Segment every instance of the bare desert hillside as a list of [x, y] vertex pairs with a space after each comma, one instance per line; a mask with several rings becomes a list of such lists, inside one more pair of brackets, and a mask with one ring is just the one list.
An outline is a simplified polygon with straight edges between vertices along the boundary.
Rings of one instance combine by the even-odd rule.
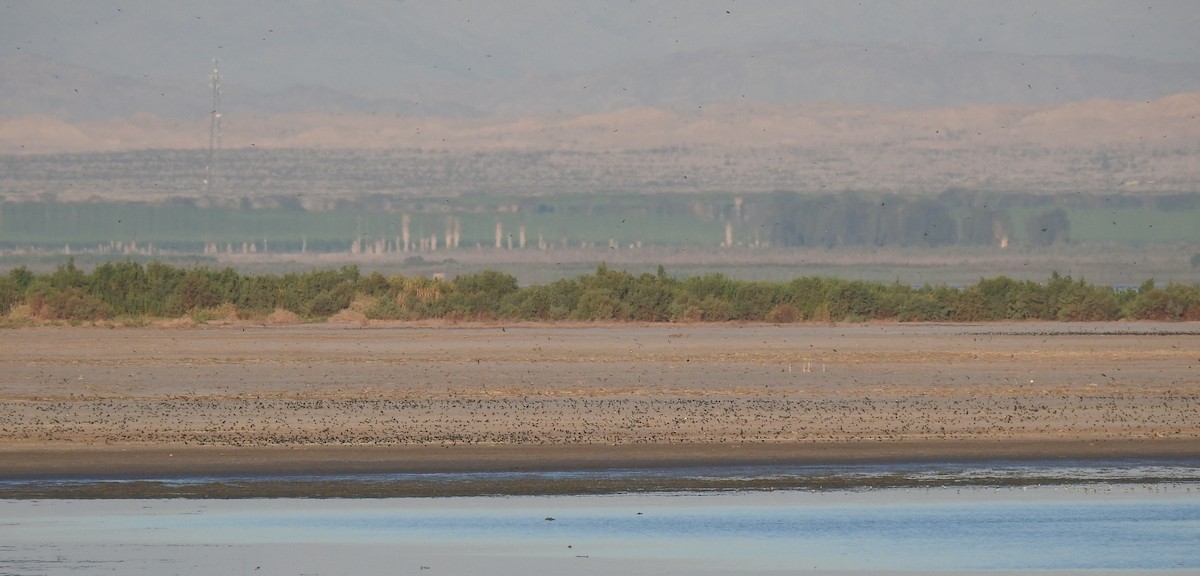
[[[912, 109], [814, 102], [787, 104], [725, 104], [684, 111], [641, 107], [591, 114], [471, 118], [435, 116], [405, 117], [362, 114], [293, 114], [223, 118], [223, 149], [226, 156], [275, 149], [310, 149], [318, 160], [325, 151], [353, 149], [404, 150], [398, 161], [423, 151], [441, 154], [485, 176], [472, 186], [479, 191], [510, 183], [530, 193], [566, 191], [769, 192], [782, 189], [817, 192], [851, 188], [911, 192], [936, 192], [951, 187], [1034, 192], [1188, 192], [1196, 190], [1200, 164], [1200, 93], [1185, 93], [1147, 102], [1100, 100], [1042, 106], [976, 106]], [[45, 115], [0, 119], [0, 150], [11, 154], [6, 194], [10, 201], [46, 191], [70, 193], [56, 188], [50, 175], [16, 170], [29, 154], [112, 152], [158, 149], [206, 151], [209, 123], [142, 114], [128, 118], [73, 123]], [[407, 190], [400, 180], [390, 192], [456, 195], [467, 189]], [[538, 152], [533, 166], [495, 156]], [[118, 190], [88, 190], [89, 196], [135, 192], [133, 183]], [[177, 197], [177, 182], [150, 187]], [[284, 181], [290, 176], [281, 172], [256, 187]], [[505, 164], [500, 172], [482, 169], [498, 160]], [[440, 173], [456, 168], [439, 164]], [[140, 198], [153, 191], [135, 191]]]

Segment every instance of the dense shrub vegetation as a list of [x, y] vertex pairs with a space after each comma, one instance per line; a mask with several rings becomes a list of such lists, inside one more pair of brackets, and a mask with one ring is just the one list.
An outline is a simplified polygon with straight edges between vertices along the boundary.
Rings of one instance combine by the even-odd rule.
[[1013, 320], [1092, 321], [1109, 320], [1200, 320], [1200, 286], [1177, 284], [1157, 285], [1150, 279], [1135, 290], [1117, 290], [1054, 274], [1045, 282], [1018, 281], [1004, 277], [990, 278], [963, 288], [891, 284], [809, 277], [783, 282], [740, 281], [716, 274], [679, 279], [668, 276], [661, 266], [656, 274], [635, 275], [600, 264], [593, 274], [521, 288], [513, 276], [499, 271], [484, 271], [446, 280], [404, 276], [362, 275], [356, 266], [281, 275], [242, 275], [232, 269], [178, 268], [161, 263], [108, 262], [85, 274], [70, 259], [51, 274], [37, 275], [22, 267], [0, 277], [0, 314], [45, 321], [90, 322], [114, 319], [190, 317], [198, 321], [220, 318], [265, 318], [281, 310], [301, 319], [321, 320], [351, 309], [363, 319], [409, 320], [430, 319], [473, 320], [692, 322], [748, 321], [785, 323], [883, 320], [953, 322]]

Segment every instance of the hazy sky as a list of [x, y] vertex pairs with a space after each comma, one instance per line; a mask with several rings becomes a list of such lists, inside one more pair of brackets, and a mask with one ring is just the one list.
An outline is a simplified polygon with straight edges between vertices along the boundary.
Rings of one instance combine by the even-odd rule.
[[98, 0], [0, 0], [0, 55], [31, 54], [124, 76], [204, 81], [211, 57], [220, 56], [226, 73], [251, 89], [270, 90], [298, 84], [360, 89], [387, 89], [417, 82], [504, 80], [527, 76], [579, 72], [623, 62], [683, 52], [708, 51], [770, 42], [807, 41], [926, 44], [945, 49], [1033, 54], [1103, 54], [1168, 61], [1200, 62], [1200, 2], [1186, 0], [1129, 2], [1124, 0], [1016, 1], [916, 0], [912, 1], [682, 0], [643, 1], [633, 0], [463, 0], [365, 0], [341, 2]]

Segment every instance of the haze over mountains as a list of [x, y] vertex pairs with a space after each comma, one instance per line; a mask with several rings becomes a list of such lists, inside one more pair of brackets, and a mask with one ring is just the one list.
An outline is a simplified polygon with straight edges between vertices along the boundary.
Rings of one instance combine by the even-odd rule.
[[[1191, 186], [1200, 133], [1200, 8], [1188, 0], [1142, 5], [1113, 1], [1086, 3], [909, 1], [905, 2], [682, 1], [644, 2], [403, 2], [375, 0], [338, 4], [217, 1], [172, 3], [80, 2], [13, 2], [0, 8], [0, 78], [0, 153], [39, 153], [167, 148], [207, 148], [211, 95], [208, 80], [212, 57], [221, 57], [224, 147], [360, 147], [620, 149], [673, 146], [755, 147], [828, 145], [854, 159], [895, 145], [949, 151], [974, 159], [987, 150], [1031, 146], [1121, 154], [1123, 150], [1159, 151], [1174, 158], [1153, 160], [1159, 173]], [[879, 161], [892, 170], [924, 160]]]
[[[412, 86], [383, 91], [314, 84], [296, 85], [271, 91], [254, 90], [226, 69], [222, 88], [224, 112], [235, 116], [306, 112], [458, 116], [564, 114], [585, 114], [632, 107], [678, 109], [732, 102], [779, 103], [802, 101], [869, 103], [892, 107], [945, 107], [978, 104], [1039, 105], [1094, 99], [1151, 100], [1178, 93], [1200, 91], [1200, 63], [1163, 63], [1111, 56], [1039, 56], [953, 51], [928, 45], [860, 45], [791, 41], [727, 49], [674, 53], [617, 63], [596, 69], [499, 79], [482, 78], [438, 85], [414, 80]], [[133, 77], [62, 63], [44, 56], [19, 54], [0, 58], [0, 71], [7, 80], [0, 89], [6, 115], [44, 114], [70, 121], [92, 121], [145, 113], [184, 119], [206, 118], [212, 95], [205, 83], [208, 63], [200, 60], [191, 81], [146, 76]]]
[[207, 116], [209, 59], [222, 57], [227, 113], [260, 114], [314, 111], [419, 115], [585, 113], [635, 106], [684, 107], [745, 100], [761, 102], [833, 101], [919, 107], [982, 104], [1033, 105], [1100, 98], [1140, 101], [1200, 89], [1200, 9], [1185, 1], [1141, 7], [1119, 2], [1090, 3], [1087, 10], [1033, 2], [868, 2], [866, 7], [840, 2], [722, 2], [358, 2], [341, 5], [222, 2], [157, 4], [110, 2], [29, 2], [6, 7], [2, 32], [10, 44], [2, 54], [4, 115], [48, 114], [76, 122], [145, 113], [183, 118]]

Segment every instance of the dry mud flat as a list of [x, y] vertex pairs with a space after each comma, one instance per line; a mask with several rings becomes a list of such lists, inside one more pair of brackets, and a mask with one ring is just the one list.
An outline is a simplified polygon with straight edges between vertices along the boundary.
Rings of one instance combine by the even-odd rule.
[[896, 461], [985, 458], [1098, 458], [1143, 456], [1200, 459], [1200, 325], [1143, 323], [817, 326], [708, 325], [598, 326], [228, 326], [176, 329], [35, 328], [0, 331], [0, 478], [143, 475], [579, 469], [713, 464]]

